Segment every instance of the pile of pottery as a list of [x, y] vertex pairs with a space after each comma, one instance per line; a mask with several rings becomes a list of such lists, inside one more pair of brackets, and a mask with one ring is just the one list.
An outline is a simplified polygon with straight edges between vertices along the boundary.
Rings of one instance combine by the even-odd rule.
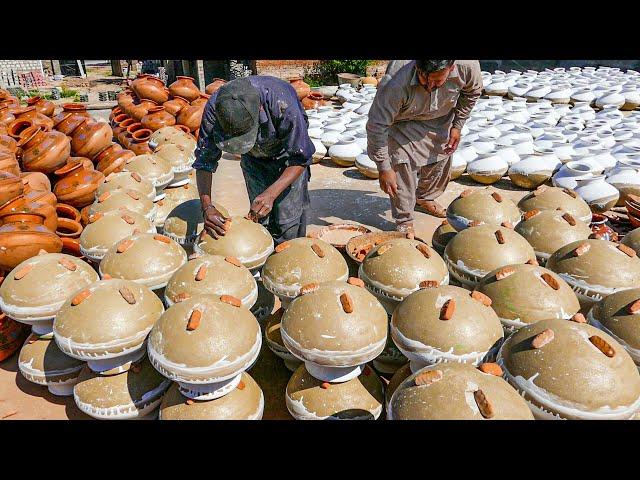
[[473, 180], [485, 184], [491, 184], [508, 175], [512, 183], [520, 188], [531, 189], [549, 181], [556, 186], [573, 189], [586, 201], [594, 212], [603, 212], [616, 205], [622, 205], [628, 194], [640, 194], [640, 141], [638, 136], [640, 115], [635, 110], [640, 104], [640, 74], [631, 70], [624, 73], [615, 68], [573, 67], [567, 70], [560, 68], [539, 72], [533, 71], [504, 73], [497, 71], [492, 74], [483, 71], [485, 98], [479, 99], [462, 131], [462, 140], [452, 159], [452, 178], [456, 178], [466, 171]]

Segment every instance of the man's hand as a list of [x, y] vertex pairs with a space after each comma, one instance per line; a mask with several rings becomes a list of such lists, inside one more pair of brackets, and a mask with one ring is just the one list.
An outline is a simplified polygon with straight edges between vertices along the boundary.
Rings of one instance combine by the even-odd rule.
[[260, 219], [266, 217], [271, 212], [275, 200], [275, 196], [267, 190], [255, 198], [251, 206], [251, 211], [254, 215], [254, 218]]
[[226, 219], [211, 203], [207, 206], [203, 206], [204, 229], [212, 238], [216, 239], [226, 234], [225, 225]]
[[449, 155], [453, 154], [456, 150], [458, 146], [460, 141], [461, 133], [460, 129], [455, 128], [451, 128], [448, 141], [444, 149], [444, 153]]
[[379, 180], [380, 188], [391, 197], [394, 198], [397, 196], [398, 189], [397, 184], [397, 178], [396, 173], [393, 169], [389, 169], [379, 173]]

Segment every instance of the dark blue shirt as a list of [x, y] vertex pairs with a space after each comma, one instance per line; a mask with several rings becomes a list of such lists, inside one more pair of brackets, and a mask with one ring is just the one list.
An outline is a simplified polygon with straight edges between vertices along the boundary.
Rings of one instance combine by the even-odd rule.
[[[245, 155], [250, 158], [272, 159], [288, 166], [306, 166], [311, 165], [315, 147], [308, 135], [308, 118], [291, 84], [272, 76], [250, 76], [248, 78], [254, 88], [259, 92], [261, 105], [259, 115], [259, 128], [256, 145]], [[222, 152], [215, 143], [211, 133], [216, 122], [215, 109], [216, 92], [211, 96], [205, 107], [199, 133], [199, 137], [195, 153], [196, 159], [193, 167], [199, 170], [216, 171]]]

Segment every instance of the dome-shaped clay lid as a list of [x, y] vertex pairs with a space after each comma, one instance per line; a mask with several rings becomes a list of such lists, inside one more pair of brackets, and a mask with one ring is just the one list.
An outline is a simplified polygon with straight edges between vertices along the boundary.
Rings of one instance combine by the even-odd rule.
[[78, 383], [74, 388], [74, 399], [79, 409], [92, 417], [102, 419], [120, 419], [140, 417], [149, 414], [160, 404], [163, 395], [172, 383], [157, 372], [146, 358], [136, 363], [126, 372], [116, 375], [101, 375], [93, 372], [87, 367], [81, 372]]
[[321, 365], [343, 367], [360, 365], [373, 359], [381, 353], [386, 343], [388, 318], [386, 311], [375, 297], [364, 288], [344, 282], [334, 281], [311, 287], [311, 291], [294, 299], [282, 316], [281, 333], [284, 344], [295, 357]]
[[507, 330], [512, 330], [544, 319], [555, 318], [568, 320], [578, 313], [580, 307], [577, 297], [569, 285], [557, 274], [543, 267], [525, 264], [504, 266], [485, 275], [477, 289], [491, 299], [491, 306], [500, 318]]
[[170, 140], [176, 136], [184, 133], [179, 129], [174, 126], [166, 126], [154, 131], [149, 139], [149, 143], [155, 146], [159, 146], [165, 143], [171, 143]]
[[637, 228], [630, 232], [625, 235], [620, 243], [621, 243], [633, 249], [634, 251], [639, 252], [640, 250], [640, 228]]
[[273, 252], [274, 244], [271, 234], [260, 224], [241, 217], [230, 217], [230, 222], [225, 235], [215, 239], [206, 233], [200, 242], [194, 245], [194, 253], [237, 257], [243, 265], [250, 269], [262, 266], [269, 255]]
[[[197, 186], [190, 182], [184, 185], [177, 187], [168, 187], [163, 190], [166, 196], [162, 201], [167, 201], [174, 202], [174, 206], [193, 199], [199, 199], [199, 196]], [[225, 217], [229, 216], [227, 211], [222, 207], [218, 207], [219, 204], [213, 202], [216, 207]], [[223, 208], [223, 210], [219, 209]]]
[[25, 342], [19, 353], [18, 364], [20, 371], [25, 378], [31, 382], [43, 385], [59, 383], [64, 383], [77, 378], [85, 363], [81, 361], [64, 354], [58, 347], [53, 338], [46, 338], [31, 334]]
[[523, 221], [516, 226], [515, 231], [521, 235], [530, 243], [541, 260], [546, 260], [550, 255], [563, 246], [575, 241], [587, 239], [592, 233], [589, 225], [577, 219], [570, 214], [561, 210], [532, 210], [524, 214]]
[[124, 209], [140, 214], [152, 221], [155, 219], [156, 211], [156, 206], [150, 199], [139, 192], [135, 190], [116, 190], [102, 193], [89, 208], [89, 217], [97, 213], [105, 213], [111, 211], [116, 211]]
[[442, 223], [434, 232], [431, 241], [434, 249], [442, 256], [446, 247], [446, 246], [452, 238], [456, 235], [457, 231], [445, 218]]
[[179, 302], [196, 295], [211, 295], [215, 296], [230, 295], [240, 300], [245, 308], [251, 308], [256, 301], [258, 294], [258, 288], [255, 279], [249, 270], [233, 257], [224, 257], [216, 255], [203, 255], [189, 261], [175, 272], [165, 289], [165, 299], [169, 305]]
[[482, 225], [468, 228], [460, 232], [450, 241], [445, 250], [444, 258], [451, 272], [462, 281], [466, 283], [476, 283], [491, 270], [507, 265], [527, 263], [529, 261], [537, 263], [534, 250], [523, 237], [511, 229], [489, 225]]
[[330, 418], [334, 419], [371, 420], [376, 419], [380, 416], [384, 399], [383, 386], [382, 382], [376, 373], [366, 364], [361, 375], [348, 381], [340, 383], [327, 383], [310, 376], [303, 363], [293, 374], [287, 384], [285, 398], [288, 410], [297, 419], [317, 420]]
[[513, 387], [499, 376], [489, 373], [485, 373], [469, 364], [451, 363], [443, 363], [423, 368], [411, 375], [401, 383], [391, 398], [390, 407], [387, 417], [394, 420], [532, 420], [533, 416], [527, 404]]
[[147, 286], [152, 289], [163, 288], [175, 272], [187, 262], [187, 256], [185, 250], [177, 243], [164, 235], [149, 233], [138, 233], [122, 240], [110, 248], [104, 256], [99, 267], [99, 272], [102, 277], [107, 274], [115, 278], [120, 278], [134, 281]]
[[156, 191], [154, 185], [149, 180], [142, 178], [137, 172], [118, 172], [109, 174], [98, 188], [96, 192], [96, 198], [99, 198], [104, 192], [108, 191], [112, 192], [118, 190], [136, 190], [153, 201], [156, 195]]
[[95, 214], [90, 217], [90, 223], [86, 225], [80, 236], [80, 246], [82, 254], [87, 256], [93, 259], [100, 260], [113, 245], [137, 231], [151, 233], [156, 233], [156, 229], [153, 223], [140, 214], [126, 210], [117, 210], [104, 213], [99, 213]]
[[336, 248], [320, 239], [297, 238], [284, 242], [278, 246], [275, 253], [267, 259], [262, 271], [262, 277], [265, 288], [275, 294], [283, 297], [294, 298], [299, 295], [301, 287], [314, 283], [320, 283], [332, 281], [343, 281], [348, 279], [348, 267], [344, 258]]
[[640, 287], [613, 293], [594, 305], [588, 315], [589, 322], [598, 328], [603, 330], [624, 346], [636, 363], [640, 365]]
[[439, 284], [447, 284], [449, 279], [447, 268], [442, 258], [432, 248], [417, 240], [400, 238], [387, 241], [372, 249], [367, 255], [359, 269], [359, 276], [365, 283], [369, 290], [396, 300], [400, 300], [419, 288], [421, 282], [428, 281], [433, 281]]
[[181, 244], [189, 244], [194, 242], [204, 227], [204, 222], [201, 203], [199, 199], [184, 202], [173, 208], [166, 218], [161, 232]]
[[188, 134], [184, 133], [184, 134], [172, 137], [171, 142], [169, 142], [173, 144], [181, 147], [187, 152], [191, 154], [196, 150], [197, 143], [194, 137]]
[[584, 294], [597, 300], [618, 290], [633, 288], [640, 284], [640, 261], [634, 251], [625, 246], [604, 240], [596, 239], [588, 239], [570, 243], [561, 248], [551, 255], [546, 264], [547, 268], [557, 273], [575, 289]]
[[188, 152], [183, 146], [170, 143], [165, 143], [165, 144], [158, 146], [154, 152], [155, 156], [165, 159], [171, 164], [172, 168], [175, 173], [182, 172], [190, 169], [195, 160], [195, 156], [193, 152]]
[[480, 224], [488, 224], [498, 226], [506, 223], [512, 225], [516, 225], [520, 220], [520, 211], [514, 202], [493, 188], [488, 187], [480, 189], [468, 189], [462, 192], [458, 198], [454, 199], [447, 209], [447, 218], [452, 226], [457, 230], [461, 230], [470, 226]]
[[138, 173], [143, 178], [147, 179], [156, 186], [167, 185], [173, 178], [174, 174], [171, 163], [167, 160], [152, 154], [144, 154], [130, 158], [124, 166], [125, 171]]
[[99, 280], [98, 276], [91, 266], [76, 257], [59, 253], [47, 253], [32, 257], [20, 263], [6, 276], [0, 287], [0, 307], [8, 316], [17, 320], [26, 319], [45, 319], [54, 317], [73, 291], [90, 285]]
[[570, 214], [575, 218], [587, 223], [591, 220], [592, 213], [587, 203], [572, 190], [555, 187], [542, 186], [529, 193], [519, 201], [518, 206], [524, 213], [536, 209], [541, 211], [548, 210], [555, 210], [559, 208]]
[[178, 384], [173, 384], [164, 396], [160, 407], [159, 420], [257, 420], [261, 419], [264, 407], [264, 398], [261, 388], [249, 374], [243, 372], [239, 383], [231, 392], [214, 400], [202, 401], [188, 399], [180, 393]]
[[82, 359], [92, 359], [121, 353], [125, 350], [134, 350], [142, 344], [152, 327], [164, 310], [161, 300], [147, 287], [128, 280], [110, 279], [98, 281], [87, 287], [73, 292], [60, 310], [54, 321], [54, 336], [59, 347], [66, 354]]
[[491, 307], [471, 296], [469, 291], [459, 287], [445, 285], [440, 287], [421, 289], [408, 296], [394, 311], [391, 321], [391, 336], [398, 347], [409, 359], [424, 363], [434, 363], [440, 361], [461, 361], [467, 363], [477, 363], [493, 348], [497, 349], [503, 337], [503, 330], [499, 319]]
[[509, 382], [526, 395], [526, 399], [548, 411], [558, 414], [564, 418], [592, 418], [583, 414], [605, 415], [609, 418], [628, 418], [640, 405], [640, 373], [630, 356], [614, 338], [591, 325], [558, 319], [547, 319], [522, 328], [510, 336], [505, 342], [499, 353], [498, 359]]
[[206, 295], [198, 295], [171, 306], [157, 322], [149, 335], [148, 352], [151, 362], [161, 373], [172, 380], [190, 383], [214, 383], [232, 378], [248, 368], [258, 356], [261, 345], [261, 331], [258, 322], [248, 309], [241, 306], [238, 299], [225, 296], [217, 297]]

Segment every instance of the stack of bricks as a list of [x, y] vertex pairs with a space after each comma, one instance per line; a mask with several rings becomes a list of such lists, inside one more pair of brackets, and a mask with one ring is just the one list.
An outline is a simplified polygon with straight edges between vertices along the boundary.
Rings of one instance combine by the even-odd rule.
[[0, 87], [5, 88], [20, 86], [26, 88], [44, 86], [45, 82], [43, 68], [41, 60], [0, 60]]

